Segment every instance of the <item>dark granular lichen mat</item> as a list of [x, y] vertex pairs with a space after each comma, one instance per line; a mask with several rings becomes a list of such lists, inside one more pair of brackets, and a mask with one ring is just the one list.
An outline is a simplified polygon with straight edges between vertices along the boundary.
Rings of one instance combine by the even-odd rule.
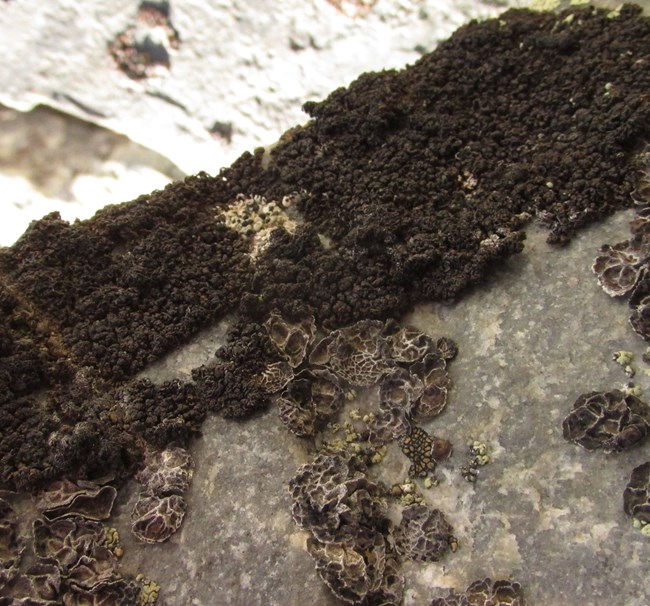
[[[463, 27], [436, 50], [405, 70], [367, 74], [322, 102], [305, 104], [311, 121], [286, 133], [274, 148], [245, 155], [215, 177], [200, 175], [70, 225], [53, 214], [32, 225], [14, 247], [0, 251], [0, 477], [4, 488], [35, 492], [56, 478], [92, 479], [114, 474], [117, 486], [142, 466], [145, 450], [192, 443], [210, 412], [238, 419], [266, 409], [271, 397], [255, 378], [270, 365], [282, 363], [263, 325], [273, 312], [297, 322], [312, 315], [319, 330], [333, 330], [361, 320], [401, 319], [417, 304], [458, 300], [480, 282], [501, 280], [524, 245], [523, 228], [533, 220], [548, 229], [549, 259], [560, 259], [563, 246], [582, 228], [631, 204], [630, 194], [639, 183], [644, 144], [650, 139], [650, 21], [636, 7], [626, 6], [615, 13], [586, 8], [557, 14], [510, 11], [496, 19]], [[195, 369], [190, 380], [158, 383], [135, 377], [149, 365], [232, 314], [238, 317], [227, 344], [211, 362]], [[450, 428], [460, 410], [449, 409], [443, 417]], [[515, 428], [527, 423], [524, 411], [510, 423]], [[444, 324], [437, 325], [438, 336], [448, 334]], [[611, 552], [612, 562], [629, 554]]]

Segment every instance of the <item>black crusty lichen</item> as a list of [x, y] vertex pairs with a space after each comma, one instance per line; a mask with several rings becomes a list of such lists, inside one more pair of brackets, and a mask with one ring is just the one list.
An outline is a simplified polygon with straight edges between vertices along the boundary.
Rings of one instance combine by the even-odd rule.
[[[468, 24], [410, 68], [365, 75], [321, 102], [304, 105], [311, 121], [287, 133], [273, 150], [245, 154], [217, 176], [197, 175], [127, 203], [102, 209], [90, 220], [69, 224], [54, 214], [34, 223], [14, 246], [0, 251], [0, 405], [7, 422], [1, 426], [3, 445], [29, 437], [35, 448], [19, 457], [9, 448], [0, 461], [2, 485], [28, 487], [68, 472], [75, 457], [66, 447], [50, 462], [46, 439], [55, 431], [72, 437], [64, 443], [84, 445], [93, 439], [106, 446], [104, 461], [90, 461], [81, 474], [112, 471], [124, 478], [141, 462], [143, 441], [184, 440], [197, 433], [204, 411], [213, 410], [230, 417], [244, 417], [268, 405], [269, 395], [254, 379], [258, 362], [273, 363], [265, 344], [234, 333], [221, 356], [194, 373], [195, 388], [187, 388], [191, 411], [172, 412], [183, 403], [164, 387], [156, 392], [158, 414], [129, 416], [108, 397], [115, 389], [148, 390], [145, 384], [127, 384], [148, 364], [234, 311], [254, 333], [274, 309], [290, 320], [313, 316], [316, 326], [331, 331], [361, 320], [398, 318], [417, 302], [452, 299], [486, 277], [496, 262], [523, 249], [523, 225], [534, 216], [550, 227], [550, 241], [565, 243], [577, 229], [632, 203], [629, 193], [644, 191], [637, 172], [643, 162], [638, 151], [648, 134], [650, 65], [637, 59], [650, 53], [650, 23], [634, 6], [625, 6], [615, 15], [588, 7], [558, 14], [511, 10], [496, 20]], [[227, 210], [244, 197], [293, 214], [294, 223], [280, 221], [254, 256], [254, 237], [226, 219]], [[73, 386], [82, 372], [91, 387], [86, 396]], [[236, 348], [244, 347], [246, 363], [234, 362]], [[639, 302], [636, 323], [641, 325], [645, 302]], [[170, 420], [191, 416], [187, 428]], [[442, 406], [445, 385], [436, 392]]]

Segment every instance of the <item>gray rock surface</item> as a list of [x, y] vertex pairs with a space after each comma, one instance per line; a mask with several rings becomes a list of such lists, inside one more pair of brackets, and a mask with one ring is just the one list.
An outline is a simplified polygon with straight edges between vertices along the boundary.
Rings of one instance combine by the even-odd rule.
[[144, 192], [161, 189], [172, 180], [182, 178], [185, 174], [169, 160], [157, 152], [134, 143], [129, 138], [97, 125], [43, 105], [26, 112], [0, 106], [0, 188], [3, 193], [0, 233], [0, 246], [12, 245], [31, 222], [50, 212], [59, 211], [64, 220], [87, 219], [105, 205], [135, 198]]

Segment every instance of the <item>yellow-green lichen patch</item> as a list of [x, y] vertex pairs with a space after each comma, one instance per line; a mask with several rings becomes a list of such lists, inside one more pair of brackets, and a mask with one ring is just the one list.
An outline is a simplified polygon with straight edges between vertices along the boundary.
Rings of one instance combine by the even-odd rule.
[[643, 388], [633, 382], [627, 382], [621, 387], [621, 391], [627, 396], [633, 396], [637, 398], [641, 397], [643, 394]]
[[425, 504], [425, 500], [422, 494], [419, 492], [417, 484], [408, 478], [402, 483], [393, 485], [389, 492], [390, 496], [398, 499], [401, 506], [405, 507], [416, 504]]
[[633, 352], [624, 350], [620, 350], [613, 353], [612, 358], [616, 363], [624, 367], [629, 365], [634, 360], [634, 356]]
[[136, 580], [140, 583], [142, 587], [139, 595], [137, 599], [137, 606], [151, 606], [157, 602], [160, 589], [160, 585], [154, 581], [146, 577], [141, 572], [136, 576]]
[[529, 9], [541, 12], [552, 11], [556, 9], [560, 4], [560, 0], [534, 0], [531, 5]]
[[105, 539], [103, 545], [110, 550], [117, 558], [121, 558], [124, 553], [124, 549], [120, 541], [119, 531], [116, 528], [105, 526]]
[[634, 377], [636, 371], [632, 364], [634, 357], [633, 352], [623, 350], [619, 350], [614, 352], [612, 356], [612, 360], [622, 367], [626, 375], [630, 378]]

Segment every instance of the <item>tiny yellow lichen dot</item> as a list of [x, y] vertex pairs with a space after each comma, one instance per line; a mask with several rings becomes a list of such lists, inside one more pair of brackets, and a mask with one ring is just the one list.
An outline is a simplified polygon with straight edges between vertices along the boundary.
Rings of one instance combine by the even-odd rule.
[[613, 353], [612, 359], [618, 364], [625, 367], [629, 365], [633, 361], [634, 355], [631, 351], [620, 350]]

